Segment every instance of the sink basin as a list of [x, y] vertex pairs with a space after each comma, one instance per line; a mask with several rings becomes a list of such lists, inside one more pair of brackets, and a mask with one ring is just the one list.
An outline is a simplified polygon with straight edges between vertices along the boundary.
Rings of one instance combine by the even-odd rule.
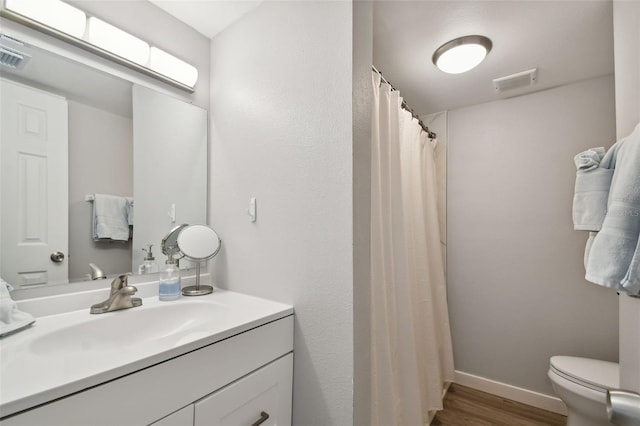
[[193, 301], [189, 304], [168, 302], [151, 306], [139, 307], [102, 314], [84, 322], [60, 328], [33, 340], [30, 344], [30, 348], [33, 353], [44, 356], [67, 355], [75, 353], [87, 353], [95, 351], [104, 354], [105, 351], [118, 352], [124, 347], [130, 348], [137, 345], [147, 346], [157, 344], [166, 347], [172, 347], [196, 340], [209, 334], [205, 328], [210, 321], [221, 315], [225, 310], [225, 306], [204, 302]]

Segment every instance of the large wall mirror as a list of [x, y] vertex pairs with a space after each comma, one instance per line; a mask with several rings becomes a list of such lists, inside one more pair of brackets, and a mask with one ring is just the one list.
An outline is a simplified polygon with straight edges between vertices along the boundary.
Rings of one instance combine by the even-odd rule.
[[[125, 272], [137, 273], [146, 253], [141, 250], [152, 243], [155, 261], [160, 267], [165, 261], [160, 249], [161, 238], [174, 226], [181, 223], [206, 223], [207, 147], [207, 112], [203, 109], [32, 45], [14, 46], [12, 40], [2, 39], [2, 45], [26, 53], [29, 59], [16, 68], [0, 66], [1, 90], [1, 181], [2, 201], [0, 205], [1, 276], [17, 288], [24, 289], [56, 286], [63, 293], [65, 284], [91, 280], [90, 263], [96, 265], [107, 277]], [[125, 198], [132, 208], [130, 238], [124, 240], [94, 239], [93, 194], [105, 194]]]

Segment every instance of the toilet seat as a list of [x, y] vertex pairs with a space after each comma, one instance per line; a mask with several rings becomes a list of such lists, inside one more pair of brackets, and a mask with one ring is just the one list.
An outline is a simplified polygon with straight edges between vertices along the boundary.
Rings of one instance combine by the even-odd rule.
[[594, 390], [605, 394], [607, 389], [614, 389], [619, 387], [619, 364], [611, 362], [578, 357], [566, 356], [553, 356], [550, 360], [550, 369], [556, 374], [574, 383]]

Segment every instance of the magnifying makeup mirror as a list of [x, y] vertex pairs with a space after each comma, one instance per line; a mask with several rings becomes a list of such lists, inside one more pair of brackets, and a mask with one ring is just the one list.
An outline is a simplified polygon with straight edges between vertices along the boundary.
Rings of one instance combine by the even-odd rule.
[[221, 245], [221, 240], [215, 231], [206, 225], [189, 225], [181, 228], [177, 232], [176, 244], [179, 252], [187, 259], [196, 263], [196, 282], [195, 286], [188, 286], [182, 289], [182, 294], [186, 296], [196, 296], [209, 294], [213, 292], [213, 287], [209, 285], [200, 285], [200, 263], [212, 258], [219, 252]]

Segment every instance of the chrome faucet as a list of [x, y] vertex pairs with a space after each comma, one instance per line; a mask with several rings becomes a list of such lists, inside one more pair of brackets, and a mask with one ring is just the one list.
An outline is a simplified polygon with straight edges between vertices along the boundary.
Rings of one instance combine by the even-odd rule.
[[89, 266], [91, 270], [90, 278], [93, 280], [102, 279], [106, 279], [106, 275], [104, 273], [97, 265], [93, 263], [89, 263]]
[[91, 314], [98, 314], [136, 307], [142, 305], [142, 301], [140, 298], [130, 297], [137, 292], [137, 288], [133, 286], [127, 285], [128, 275], [124, 274], [119, 276], [112, 281], [110, 297], [105, 301], [91, 306], [90, 311]]

